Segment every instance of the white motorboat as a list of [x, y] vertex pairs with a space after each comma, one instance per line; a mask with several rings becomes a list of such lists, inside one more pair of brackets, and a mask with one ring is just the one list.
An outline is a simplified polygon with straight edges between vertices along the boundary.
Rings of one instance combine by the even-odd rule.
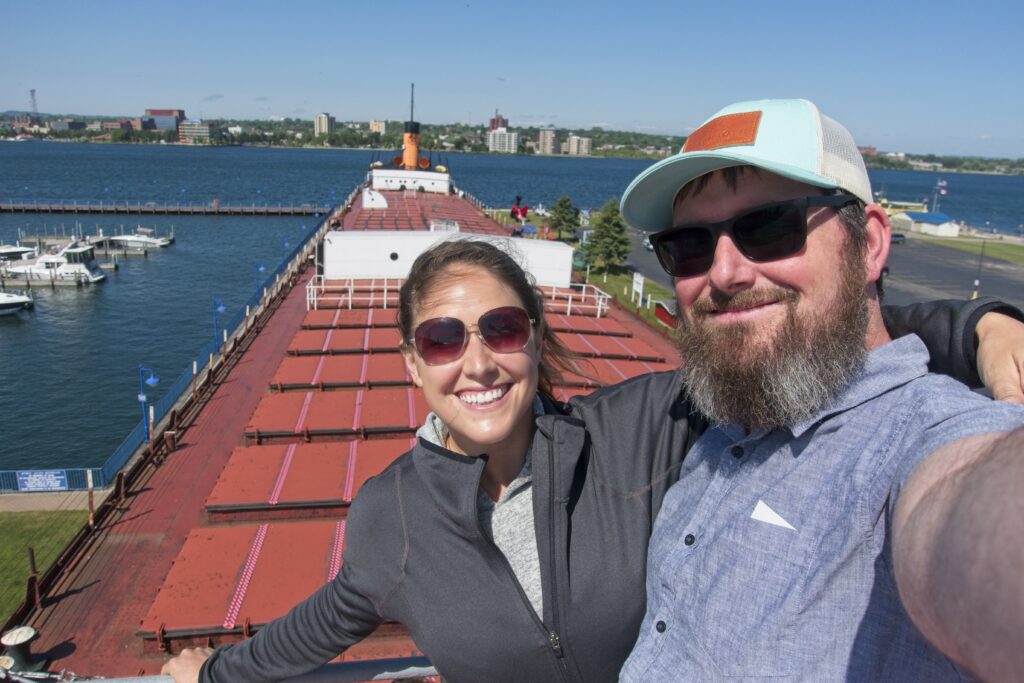
[[26, 310], [33, 307], [34, 301], [30, 295], [20, 291], [15, 290], [13, 291], [0, 291], [0, 316], [12, 315], [22, 310]]
[[52, 284], [89, 284], [101, 282], [106, 278], [95, 257], [95, 246], [73, 241], [61, 249], [55, 249], [35, 259], [9, 262], [4, 265], [5, 274], [12, 279], [29, 283]]
[[141, 250], [167, 247], [174, 243], [173, 231], [169, 236], [161, 236], [157, 235], [155, 229], [146, 227], [138, 226], [135, 232], [118, 235], [113, 235], [108, 238], [111, 243], [122, 248]]
[[18, 245], [8, 245], [0, 244], [0, 263], [25, 260], [33, 259], [37, 256], [37, 252], [35, 248], [25, 247]]

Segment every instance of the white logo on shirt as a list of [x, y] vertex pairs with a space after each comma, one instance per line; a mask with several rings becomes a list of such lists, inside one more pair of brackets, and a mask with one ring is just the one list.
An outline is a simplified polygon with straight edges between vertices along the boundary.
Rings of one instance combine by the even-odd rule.
[[756, 505], [750, 517], [755, 520], [795, 531], [796, 529], [791, 525], [781, 516], [761, 500], [759, 500]]

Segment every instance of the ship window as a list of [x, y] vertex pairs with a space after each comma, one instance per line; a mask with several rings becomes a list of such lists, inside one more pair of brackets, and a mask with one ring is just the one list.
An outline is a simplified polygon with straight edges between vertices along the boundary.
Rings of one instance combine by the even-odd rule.
[[398, 253], [394, 252], [393, 251], [390, 255], [390, 259], [393, 261], [397, 261], [399, 257]]

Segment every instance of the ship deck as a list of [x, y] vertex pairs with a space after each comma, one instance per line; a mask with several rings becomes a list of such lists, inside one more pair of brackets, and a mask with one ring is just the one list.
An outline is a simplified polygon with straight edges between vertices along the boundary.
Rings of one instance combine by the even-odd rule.
[[[311, 307], [305, 287], [314, 275], [307, 271], [301, 276], [189, 426], [177, 437], [177, 446], [139, 490], [132, 492], [113, 519], [95, 534], [94, 542], [57, 584], [29, 621], [40, 633], [32, 650], [49, 654], [52, 668], [105, 676], [157, 673], [166, 656], [184, 646], [230, 643], [246, 637], [333, 578], [342, 566], [347, 508], [363, 484], [411, 446], [428, 409], [402, 363], [395, 317], [398, 284], [395, 280], [327, 281]], [[592, 377], [605, 384], [678, 365], [671, 342], [624, 311], [588, 304], [587, 287], [545, 288], [548, 321], [568, 347], [582, 356], [581, 374], [564, 377], [555, 394], [562, 400], [593, 389]], [[362, 211], [358, 202], [339, 219], [344, 230], [424, 229], [431, 219], [458, 219], [463, 231], [505, 235], [509, 232], [461, 197], [391, 192], [388, 211]], [[402, 626], [389, 624], [344, 655], [344, 659], [400, 657], [419, 654]]]

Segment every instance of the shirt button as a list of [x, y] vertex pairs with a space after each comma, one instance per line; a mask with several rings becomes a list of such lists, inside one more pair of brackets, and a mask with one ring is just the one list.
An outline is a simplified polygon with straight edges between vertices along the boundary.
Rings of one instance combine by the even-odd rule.
[[692, 534], [688, 534], [684, 537], [684, 541], [685, 545], [689, 546], [694, 544], [696, 539], [694, 535]]
[[664, 633], [667, 628], [666, 622], [659, 620], [655, 625], [656, 631], [659, 633]]
[[742, 457], [744, 453], [743, 447], [739, 446], [735, 446], [731, 449], [731, 453], [733, 457], [738, 458]]

